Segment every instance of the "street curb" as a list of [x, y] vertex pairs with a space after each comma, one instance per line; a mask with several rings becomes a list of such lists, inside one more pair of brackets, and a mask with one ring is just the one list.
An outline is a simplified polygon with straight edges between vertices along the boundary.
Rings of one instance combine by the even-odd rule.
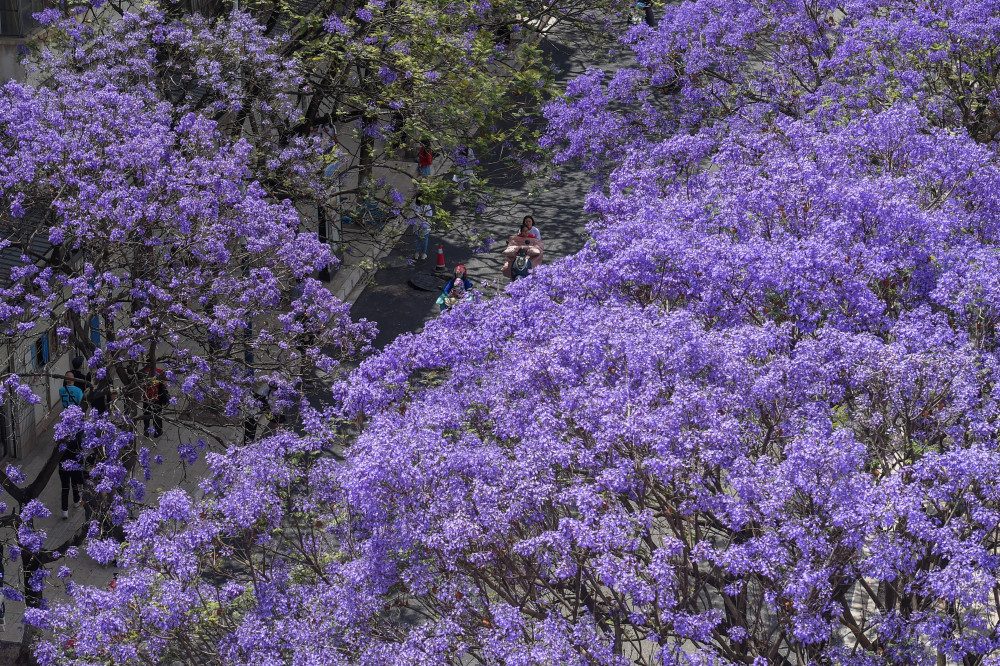
[[[376, 274], [379, 269], [381, 260], [390, 254], [396, 243], [380, 243], [372, 247], [372, 251], [361, 255], [360, 262], [342, 266], [336, 272], [331, 280], [330, 287], [331, 291], [335, 297], [343, 302], [351, 304], [355, 303], [368, 285], [369, 280]], [[387, 224], [385, 232], [381, 234], [381, 238], [391, 238], [394, 233], [401, 236], [406, 224], [403, 220], [398, 219]], [[344, 279], [338, 279], [342, 274]]]

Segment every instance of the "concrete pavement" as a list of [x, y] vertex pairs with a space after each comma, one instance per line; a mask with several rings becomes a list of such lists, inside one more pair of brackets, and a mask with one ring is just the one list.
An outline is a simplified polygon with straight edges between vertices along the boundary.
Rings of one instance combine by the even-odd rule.
[[[177, 446], [182, 443], [193, 443], [199, 437], [196, 433], [170, 420], [169, 411], [166, 415], [163, 435], [156, 440], [141, 436], [141, 446], [149, 447], [151, 456], [163, 455], [163, 465], [152, 464], [146, 503], [155, 503], [158, 495], [166, 490], [179, 487], [196, 495], [200, 492], [196, 482], [205, 475], [206, 467], [201, 459], [191, 466], [178, 462]], [[34, 529], [46, 532], [45, 548], [55, 548], [71, 539], [85, 522], [85, 508], [69, 508], [69, 519], [62, 519], [60, 507], [61, 486], [58, 474], [54, 473], [38, 499], [51, 511], [50, 517], [34, 519]], [[85, 548], [80, 547], [80, 556], [74, 561], [65, 562], [73, 571], [70, 579], [77, 583], [106, 588], [117, 572], [114, 567], [101, 565], [86, 555]], [[19, 466], [29, 482], [36, 478], [56, 445], [51, 427], [44, 432], [30, 454], [26, 458], [12, 463]], [[6, 600], [4, 621], [0, 627], [0, 643], [20, 642], [23, 632], [22, 622], [24, 603]], [[48, 567], [53, 573], [47, 580], [45, 599], [56, 603], [66, 598], [60, 581], [55, 575], [58, 563]], [[23, 574], [19, 565], [9, 560], [9, 554], [5, 553], [5, 582], [19, 590], [24, 588]], [[137, 469], [135, 474], [142, 474], [142, 469]]]

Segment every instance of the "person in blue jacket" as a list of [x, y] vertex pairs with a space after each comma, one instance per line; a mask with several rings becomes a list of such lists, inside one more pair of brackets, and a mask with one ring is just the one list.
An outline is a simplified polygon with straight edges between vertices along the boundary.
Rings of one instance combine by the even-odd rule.
[[446, 285], [442, 294], [437, 301], [442, 311], [453, 305], [463, 299], [472, 288], [472, 284], [466, 274], [466, 267], [463, 265], [458, 265], [455, 270], [455, 277]]

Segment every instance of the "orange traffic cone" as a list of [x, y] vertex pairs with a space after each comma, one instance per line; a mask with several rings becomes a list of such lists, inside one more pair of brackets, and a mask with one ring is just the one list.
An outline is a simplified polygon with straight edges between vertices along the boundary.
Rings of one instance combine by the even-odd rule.
[[439, 244], [438, 249], [437, 256], [437, 260], [435, 270], [436, 271], [442, 272], [447, 270], [444, 257], [443, 249], [443, 245]]

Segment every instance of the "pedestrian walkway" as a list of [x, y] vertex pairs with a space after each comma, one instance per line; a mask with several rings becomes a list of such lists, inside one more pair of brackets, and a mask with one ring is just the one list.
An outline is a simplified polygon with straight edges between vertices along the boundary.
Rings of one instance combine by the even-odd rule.
[[[401, 215], [377, 229], [376, 233], [353, 222], [341, 229], [339, 220], [332, 220], [340, 237], [331, 241], [349, 247], [350, 251], [340, 254], [341, 266], [330, 278], [329, 287], [334, 296], [345, 302], [354, 303], [388, 260], [390, 265], [400, 265], [400, 257], [391, 258], [390, 253], [404, 237], [409, 239], [407, 255], [412, 256], [412, 228], [407, 222], [410, 210], [404, 210]], [[332, 140], [333, 136], [340, 147], [341, 162], [329, 168], [331, 183], [326, 209], [329, 215], [338, 216], [345, 211], [358, 211], [364, 208], [364, 202], [358, 202], [352, 196], [339, 194], [357, 188], [358, 168], [358, 144], [351, 131], [344, 127], [332, 127], [320, 130], [319, 134]], [[412, 201], [416, 188], [418, 160], [416, 154], [410, 159], [388, 159], [379, 142], [375, 143], [376, 156], [372, 179], [398, 191], [408, 203]], [[435, 155], [430, 172], [439, 178], [456, 170], [454, 162], [446, 156]], [[551, 25], [551, 19], [545, 19], [540, 31], [547, 33]], [[433, 262], [435, 258], [433, 248], [429, 248], [427, 260]], [[317, 222], [316, 209], [305, 212]], [[471, 125], [467, 131], [474, 135], [479, 129]], [[534, 33], [530, 33], [533, 41], [539, 39]], [[333, 185], [333, 177], [337, 177], [337, 186]], [[401, 263], [409, 264], [408, 260], [404, 258]]]
[[[340, 253], [341, 264], [337, 271], [333, 272], [328, 286], [335, 297], [343, 301], [353, 303], [377, 271], [382, 262], [405, 234], [410, 226], [407, 222], [408, 212], [404, 210], [401, 215], [385, 221], [378, 229], [355, 220], [348, 224], [338, 223], [338, 230], [341, 235], [340, 244], [349, 250]], [[416, 187], [415, 181], [417, 164], [415, 160], [391, 160], [386, 162], [384, 167], [374, 169], [373, 178], [383, 179], [387, 186], [399, 191], [407, 201], [412, 200]], [[329, 216], [360, 208], [357, 204], [332, 201], [327, 209]], [[446, 169], [445, 161], [439, 158], [437, 168]], [[348, 180], [344, 187], [353, 187], [356, 183], [356, 176], [352, 181]]]
[[[165, 463], [151, 466], [152, 479], [147, 483], [146, 504], [155, 504], [159, 494], [166, 490], [178, 487], [197, 495], [201, 492], [196, 483], [207, 471], [202, 459], [190, 466], [178, 462], [177, 446], [182, 443], [191, 443], [198, 438], [193, 432], [170, 421], [165, 422], [164, 435], [154, 440], [142, 436], [142, 445], [149, 448], [151, 456], [162, 455]], [[51, 511], [50, 517], [34, 519], [34, 529], [46, 532], [45, 549], [56, 548], [73, 538], [84, 525], [84, 508], [69, 508], [69, 519], [62, 519], [60, 505], [60, 481], [57, 473], [54, 473], [38, 499]], [[78, 560], [66, 563], [73, 571], [71, 580], [76, 583], [105, 588], [114, 578], [116, 571], [115, 567], [102, 565], [87, 556], [85, 547], [81, 547]], [[43, 468], [56, 444], [53, 438], [53, 431], [50, 427], [39, 438], [37, 443], [25, 458], [11, 463], [19, 466], [30, 484]], [[4, 603], [6, 612], [3, 625], [0, 629], [0, 643], [20, 642], [22, 634], [23, 603], [8, 600]], [[5, 582], [18, 590], [25, 588], [20, 566], [10, 561], [5, 553]], [[49, 577], [45, 597], [48, 601], [57, 603], [64, 598], [59, 579], [54, 575], [58, 565], [49, 565], [53, 574]], [[133, 474], [142, 476], [143, 470], [137, 467]]]
[[[344, 241], [349, 243], [352, 251], [344, 254], [340, 269], [332, 273], [328, 286], [337, 298], [351, 303], [360, 294], [389, 252], [407, 231], [406, 216], [400, 216], [375, 233], [357, 224], [346, 225]], [[202, 459], [190, 466], [179, 462], [177, 445], [194, 443], [200, 436], [190, 429], [171, 422], [168, 412], [163, 435], [155, 440], [142, 436], [140, 445], [149, 448], [151, 457], [162, 456], [164, 463], [151, 466], [151, 479], [147, 484], [146, 505], [155, 505], [158, 495], [166, 490], [180, 487], [197, 496], [201, 493], [197, 484], [207, 471]], [[86, 528], [84, 508], [70, 507], [68, 519], [62, 518], [60, 504], [61, 487], [58, 474], [53, 472], [39, 499], [51, 513], [50, 517], [34, 519], [34, 529], [46, 532], [45, 549], [57, 548], [70, 541]], [[48, 424], [24, 458], [10, 462], [20, 467], [29, 484], [44, 467], [56, 445], [52, 425], [60, 419], [57, 408], [47, 418]], [[66, 563], [73, 571], [71, 579], [74, 583], [98, 587], [107, 587], [115, 577], [116, 567], [99, 564], [86, 555], [86, 547], [81, 547], [79, 559]], [[413, 196], [416, 160], [391, 160], [373, 174], [399, 191], [408, 199]], [[23, 602], [9, 601], [5, 601], [5, 617], [0, 629], [0, 645], [19, 642], [22, 636]], [[4, 552], [6, 583], [18, 590], [24, 589], [23, 574], [19, 565], [9, 560], [9, 553]], [[48, 601], [58, 603], [63, 597], [62, 586], [55, 574], [58, 564], [47, 567], [54, 573], [49, 577], [45, 597]], [[445, 170], [447, 163], [439, 158], [435, 166]], [[141, 477], [143, 470], [137, 467], [133, 473]], [[11, 533], [8, 543], [17, 541]], [[203, 413], [197, 420], [206, 421]], [[224, 428], [218, 425], [218, 430], [221, 435]], [[201, 428], [213, 427], [202, 423]]]

